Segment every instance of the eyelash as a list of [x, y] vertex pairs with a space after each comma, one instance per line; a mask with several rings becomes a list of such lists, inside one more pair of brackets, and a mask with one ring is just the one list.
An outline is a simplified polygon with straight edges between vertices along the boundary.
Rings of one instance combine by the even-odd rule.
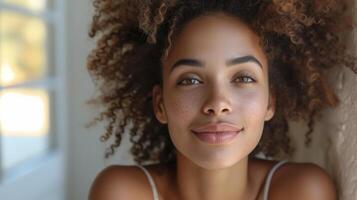
[[[245, 74], [241, 75], [235, 78], [234, 80], [240, 79], [243, 80], [241, 79], [245, 79], [247, 78], [251, 80], [252, 81], [242, 81], [247, 84], [256, 82], [253, 78], [248, 75], [243, 75]], [[190, 84], [190, 83], [183, 84], [184, 81], [190, 81], [191, 79], [191, 83], [192, 83], [192, 80], [196, 80], [200, 83], [202, 83], [202, 81], [200, 81], [196, 78], [184, 78], [184, 79], [178, 82], [177, 84], [180, 85], [184, 85], [182, 86], [189, 85], [193, 85], [195, 84]]]

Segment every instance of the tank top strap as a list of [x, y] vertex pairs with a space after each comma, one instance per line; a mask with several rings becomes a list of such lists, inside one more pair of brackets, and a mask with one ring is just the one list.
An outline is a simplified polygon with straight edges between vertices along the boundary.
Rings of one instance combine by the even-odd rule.
[[140, 168], [145, 174], [148, 180], [152, 190], [154, 200], [159, 200], [159, 197], [156, 186], [155, 187], [155, 183], [152, 177], [148, 171], [145, 167], [137, 164], [136, 166]]
[[283, 161], [280, 161], [273, 166], [270, 170], [267, 176], [264, 187], [263, 196], [263, 200], [268, 200], [269, 189], [273, 175], [278, 168], [289, 161], [285, 160], [281, 160]]

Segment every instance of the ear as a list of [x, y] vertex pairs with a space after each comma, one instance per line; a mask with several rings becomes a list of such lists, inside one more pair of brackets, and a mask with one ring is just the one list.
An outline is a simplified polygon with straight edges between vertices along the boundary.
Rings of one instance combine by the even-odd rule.
[[270, 93], [269, 97], [269, 101], [266, 114], [265, 117], [265, 121], [269, 121], [274, 116], [276, 107], [276, 101], [275, 96]]
[[153, 101], [153, 107], [154, 113], [158, 121], [162, 123], [162, 124], [166, 124], [167, 122], [167, 117], [163, 101], [162, 89], [161, 86], [157, 85], [156, 84], [153, 88], [152, 93]]

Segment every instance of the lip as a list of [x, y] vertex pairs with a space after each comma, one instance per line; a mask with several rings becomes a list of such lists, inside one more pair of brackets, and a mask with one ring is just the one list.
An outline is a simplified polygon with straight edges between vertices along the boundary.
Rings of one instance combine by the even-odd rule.
[[196, 137], [197, 138], [201, 141], [210, 144], [226, 144], [230, 142], [235, 139], [239, 132], [219, 132], [213, 133], [215, 132], [203, 133], [195, 133], [193, 132]]
[[206, 132], [204, 133], [211, 132], [215, 133], [218, 132], [237, 132], [243, 129], [238, 127], [232, 124], [226, 123], [211, 123], [195, 128], [193, 128], [192, 131], [196, 133], [201, 133]]
[[237, 128], [236, 126], [226, 123], [216, 123], [214, 124], [208, 124], [191, 130], [192, 132], [200, 141], [211, 144], [226, 144], [230, 142], [236, 138], [236, 137], [242, 129], [243, 128]]

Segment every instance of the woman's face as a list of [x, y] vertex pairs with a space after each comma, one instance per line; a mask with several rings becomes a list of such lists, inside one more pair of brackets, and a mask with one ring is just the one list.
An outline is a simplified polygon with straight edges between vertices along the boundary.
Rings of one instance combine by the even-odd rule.
[[[174, 45], [170, 50], [167, 59], [163, 61], [163, 89], [156, 85], [153, 90], [155, 116], [162, 123], [167, 123], [171, 140], [176, 148], [178, 153], [201, 167], [209, 169], [227, 167], [232, 165], [249, 155], [259, 142], [263, 131], [264, 122], [271, 119], [274, 114], [274, 99], [269, 97], [267, 58], [259, 44], [259, 37], [238, 19], [221, 14], [215, 14], [207, 16], [202, 16], [194, 19], [185, 25], [181, 32], [173, 40]], [[224, 131], [225, 126], [220, 126], [220, 123], [225, 123], [242, 130], [230, 141], [223, 143], [207, 143], [199, 139], [193, 130], [213, 131]], [[201, 127], [209, 124], [213, 125], [206, 129]], [[211, 141], [219, 142], [213, 138]]]

